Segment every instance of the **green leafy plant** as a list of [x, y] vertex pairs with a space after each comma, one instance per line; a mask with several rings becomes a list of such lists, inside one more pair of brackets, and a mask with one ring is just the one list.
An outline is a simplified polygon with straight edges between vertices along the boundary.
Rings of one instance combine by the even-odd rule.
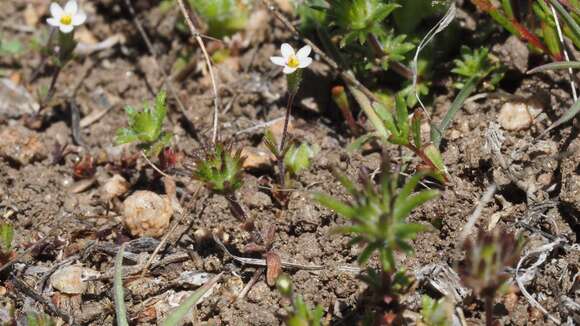
[[194, 9], [195, 8], [200, 15], [208, 25], [208, 34], [219, 38], [230, 35], [236, 32], [244, 29], [248, 21], [249, 15], [249, 5], [247, 1], [237, 0], [214, 0], [210, 1], [204, 0], [188, 0]]
[[[429, 142], [423, 142], [421, 134], [421, 126], [423, 117], [420, 111], [415, 112], [412, 119], [409, 119], [409, 114], [406, 100], [404, 98], [403, 94], [398, 94], [395, 100], [395, 108], [394, 112], [386, 108], [382, 103], [376, 102], [372, 104], [363, 105], [363, 110], [376, 131], [374, 137], [380, 139], [385, 142], [402, 146], [409, 149], [419, 157], [422, 161], [421, 170], [429, 170], [435, 178], [442, 182], [446, 182], [446, 170], [439, 150]], [[363, 136], [367, 140], [372, 139], [366, 136]]]
[[237, 197], [236, 192], [243, 184], [242, 169], [245, 158], [241, 154], [241, 150], [233, 151], [231, 144], [224, 144], [219, 142], [208, 146], [204, 148], [202, 153], [197, 155], [195, 168], [192, 177], [204, 183], [206, 188], [213, 192], [224, 196], [229, 202], [232, 213], [238, 218], [243, 221], [247, 221], [247, 216]]
[[492, 91], [503, 77], [504, 72], [498, 58], [490, 54], [489, 49], [484, 47], [473, 50], [466, 46], [462, 46], [461, 51], [461, 59], [455, 59], [454, 62], [455, 66], [452, 70], [459, 78], [455, 84], [455, 88], [462, 89], [469, 80], [473, 79], [481, 81], [489, 77], [489, 81], [485, 87]]
[[0, 223], [0, 266], [11, 260], [15, 255], [14, 251], [12, 249], [12, 243], [14, 235], [14, 230], [12, 225], [8, 223]]
[[289, 326], [320, 326], [324, 313], [323, 309], [319, 304], [312, 310], [304, 301], [302, 296], [294, 294], [291, 279], [286, 275], [280, 275], [276, 282], [276, 286], [280, 294], [287, 299], [291, 301], [291, 307], [287, 308], [288, 316], [285, 323]]
[[0, 226], [0, 239], [1, 251], [4, 252], [8, 252], [12, 250], [12, 243], [14, 235], [14, 231], [12, 225], [8, 223], [1, 223]]
[[431, 138], [434, 145], [439, 148], [444, 132], [450, 125], [458, 111], [460, 110], [466, 100], [477, 88], [483, 82], [487, 89], [494, 89], [495, 87], [503, 77], [504, 69], [496, 58], [491, 56], [487, 48], [482, 48], [475, 50], [471, 50], [466, 47], [462, 47], [462, 58], [454, 60], [455, 68], [451, 71], [458, 75], [458, 80], [455, 84], [456, 87], [461, 89], [441, 122], [437, 125], [433, 123], [431, 126]]
[[358, 264], [366, 264], [374, 254], [378, 254], [380, 265], [380, 271], [368, 268], [367, 273], [362, 275], [361, 279], [368, 284], [373, 296], [375, 305], [370, 305], [367, 310], [367, 318], [371, 324], [380, 320], [390, 320], [396, 324], [402, 319], [400, 300], [401, 295], [408, 292], [413, 282], [404, 270], [399, 269], [395, 257], [396, 250], [409, 255], [413, 252], [413, 248], [409, 241], [415, 238], [417, 234], [428, 230], [426, 225], [406, 222], [413, 209], [438, 196], [438, 192], [434, 190], [422, 190], [415, 193], [415, 188], [425, 175], [420, 173], [412, 176], [399, 189], [399, 178], [390, 171], [390, 167], [384, 160], [377, 185], [365, 171], [361, 171], [358, 186], [342, 174], [335, 172], [335, 176], [351, 196], [351, 200], [347, 202], [342, 201], [324, 194], [316, 194], [314, 198], [322, 205], [334, 211], [339, 215], [353, 222], [352, 225], [337, 228], [335, 232], [354, 235], [351, 244], [360, 244], [364, 247], [358, 257]]
[[451, 325], [453, 320], [453, 305], [450, 300], [444, 297], [438, 300], [436, 300], [426, 295], [422, 295], [422, 299], [421, 320], [417, 322], [419, 326], [444, 326]]
[[297, 176], [302, 170], [306, 170], [310, 167], [312, 158], [317, 154], [319, 150], [317, 146], [312, 146], [306, 143], [303, 143], [299, 145], [295, 144], [291, 144], [289, 148], [284, 157], [284, 161], [286, 168], [286, 172], [292, 177]]
[[[562, 46], [559, 41], [556, 24], [550, 6], [554, 6], [557, 12], [561, 17], [562, 31], [574, 44], [578, 48], [580, 48], [580, 28], [577, 27], [580, 20], [580, 16], [578, 11], [579, 5], [578, 1], [574, 0], [563, 2], [556, 0], [539, 0], [532, 3], [530, 11], [526, 12], [521, 8], [516, 8], [522, 12], [515, 11], [510, 1], [472, 0], [473, 3], [482, 11], [490, 15], [492, 19], [510, 33], [529, 43], [535, 51], [550, 55], [554, 61], [561, 61], [563, 57], [562, 52]], [[525, 17], [525, 19], [519, 19]]]
[[379, 40], [384, 55], [381, 63], [384, 70], [389, 69], [389, 64], [394, 61], [397, 62], [403, 62], [406, 58], [409, 52], [415, 49], [415, 45], [407, 40], [407, 35], [403, 34], [396, 35], [393, 29], [384, 34], [386, 35], [380, 37]]
[[329, 8], [328, 16], [334, 18], [334, 22], [341, 30], [344, 36], [341, 42], [341, 47], [356, 40], [361, 44], [365, 43], [369, 34], [382, 35], [385, 33], [382, 23], [384, 19], [392, 13], [399, 5], [395, 3], [386, 3], [380, 0], [338, 0], [332, 2]]
[[196, 167], [193, 173], [193, 177], [198, 180], [204, 182], [207, 188], [219, 194], [225, 194], [232, 193], [239, 189], [243, 184], [242, 173], [242, 167], [245, 157], [241, 157], [241, 150], [233, 151], [230, 145], [225, 145], [222, 143], [218, 143], [212, 148], [206, 148], [204, 154], [196, 159]]
[[480, 231], [475, 239], [469, 238], [465, 241], [463, 247], [465, 251], [465, 259], [463, 263], [459, 265], [458, 270], [463, 283], [474, 291], [475, 294], [485, 300], [486, 321], [486, 325], [491, 326], [493, 322], [492, 308], [494, 299], [497, 294], [505, 292], [508, 288], [507, 281], [510, 277], [504, 268], [512, 266], [516, 263], [519, 257], [524, 243], [521, 237], [517, 237], [510, 233], [502, 229], [497, 228], [490, 232]]
[[147, 156], [157, 156], [163, 148], [169, 145], [171, 140], [172, 135], [162, 130], [164, 120], [167, 114], [166, 101], [166, 94], [163, 90], [156, 96], [155, 105], [152, 107], [145, 103], [143, 111], [138, 111], [128, 105], [125, 109], [128, 119], [129, 128], [121, 128], [117, 130], [116, 141], [117, 145], [128, 143], [139, 142], [139, 146]]
[[410, 254], [413, 250], [408, 241], [414, 238], [420, 232], [426, 231], [427, 227], [421, 224], [409, 223], [405, 221], [413, 209], [438, 196], [438, 192], [434, 190], [424, 190], [413, 193], [419, 182], [425, 175], [421, 173], [413, 175], [399, 190], [396, 177], [391, 174], [388, 166], [383, 166], [379, 184], [375, 185], [368, 175], [363, 170], [360, 175], [361, 185], [357, 186], [345, 176], [337, 172], [334, 173], [337, 179], [353, 198], [350, 202], [344, 202], [324, 194], [315, 194], [315, 200], [345, 218], [352, 221], [353, 225], [339, 228], [335, 231], [342, 233], [353, 234], [352, 244], [362, 243], [365, 247], [358, 258], [359, 265], [367, 262], [374, 252], [378, 252], [382, 269], [389, 272], [396, 270], [396, 265], [394, 252], [398, 250]]

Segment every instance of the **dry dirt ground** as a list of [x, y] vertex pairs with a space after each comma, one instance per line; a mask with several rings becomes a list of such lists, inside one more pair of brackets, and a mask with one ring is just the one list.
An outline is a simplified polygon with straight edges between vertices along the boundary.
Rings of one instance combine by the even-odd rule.
[[[225, 198], [207, 193], [191, 176], [192, 155], [210, 134], [213, 105], [209, 77], [195, 42], [174, 28], [178, 10], [162, 13], [146, 1], [136, 1], [137, 16], [152, 40], [157, 59], [150, 54], [123, 1], [84, 1], [89, 21], [77, 34], [82, 43], [92, 46], [104, 40], [119, 40], [115, 45], [76, 58], [61, 71], [54, 99], [43, 107], [41, 117], [15, 108], [23, 99], [0, 103], [0, 217], [15, 226], [14, 248], [19, 260], [1, 273], [3, 307], [14, 306], [21, 321], [26, 312], [42, 311], [86, 325], [110, 325], [114, 323], [111, 270], [120, 243], [129, 242], [126, 261], [126, 300], [132, 325], [155, 324], [169, 308], [198, 286], [191, 281], [191, 275], [201, 278], [225, 271], [223, 279], [192, 315], [193, 323], [211, 322], [224, 325], [282, 325], [286, 302], [261, 276], [242, 299], [236, 299], [255, 273], [256, 266], [243, 266], [223, 251], [207, 234], [215, 231], [234, 255], [257, 258], [243, 253], [249, 237], [230, 212]], [[404, 300], [409, 312], [419, 313], [421, 294], [437, 295], [432, 282], [441, 282], [450, 288], [469, 325], [483, 323], [482, 304], [452, 280], [451, 268], [463, 259], [459, 235], [490, 185], [497, 184], [497, 191], [483, 207], [476, 228], [500, 227], [522, 232], [527, 239], [523, 268], [532, 268], [524, 287], [555, 319], [579, 323], [580, 272], [580, 137], [571, 123], [528, 146], [572, 104], [567, 80], [559, 74], [524, 75], [515, 68], [502, 86], [510, 96], [485, 96], [465, 104], [447, 133], [441, 150], [450, 178], [440, 197], [413, 213], [411, 221], [438, 226], [432, 232], [421, 234], [413, 243], [416, 255], [399, 257], [402, 266], [419, 278], [415, 290]], [[293, 136], [321, 147], [310, 169], [299, 176], [285, 210], [271, 197], [270, 186], [276, 175], [271, 161], [246, 171], [239, 196], [260, 229], [276, 226], [273, 249], [284, 260], [300, 264], [327, 266], [322, 270], [287, 270], [297, 290], [309, 304], [322, 304], [327, 322], [334, 325], [352, 325], [364, 312], [365, 285], [341, 266], [355, 266], [359, 248], [348, 246], [349, 237], [331, 233], [334, 226], [349, 223], [313, 202], [309, 194], [317, 191], [348, 198], [331, 174], [333, 165], [354, 175], [361, 166], [373, 171], [379, 167], [380, 155], [376, 150], [346, 151], [352, 141], [330, 98], [329, 87], [340, 82], [329, 67], [317, 61], [307, 73], [290, 129]], [[144, 100], [151, 101], [157, 91], [165, 87], [162, 69], [172, 74], [174, 89], [186, 108], [186, 119], [181, 115], [174, 97], [169, 95], [170, 115], [166, 127], [174, 133], [173, 146], [180, 155], [177, 166], [172, 172], [177, 181], [177, 194], [186, 213], [173, 216], [176, 227], [146, 275], [140, 278], [141, 265], [149, 256], [160, 240], [132, 238], [123, 228], [116, 204], [104, 201], [100, 188], [114, 174], [122, 174], [130, 183], [130, 192], [147, 189], [163, 194], [162, 180], [142, 161], [133, 157], [135, 147], [113, 145], [115, 130], [126, 125], [124, 105], [139, 107]], [[224, 44], [237, 54], [216, 66], [221, 102], [220, 127], [222, 139], [234, 139], [235, 146], [263, 149], [264, 122], [279, 130], [286, 100], [284, 78], [268, 59], [283, 41], [301, 44], [262, 8], [254, 18], [257, 26]], [[47, 37], [48, 29], [44, 22], [48, 1], [0, 1], [0, 37], [20, 40], [28, 49], [20, 57], [0, 56], [0, 77], [18, 82], [32, 94], [49, 84], [54, 67], [49, 63], [39, 70], [38, 79], [30, 81], [43, 59], [34, 44]], [[542, 325], [555, 323], [525, 298], [514, 282], [511, 293], [497, 299], [494, 309], [501, 325]], [[49, 277], [68, 265], [79, 265], [96, 273], [83, 294], [66, 294], [54, 289]], [[520, 131], [504, 130], [499, 119], [500, 108], [506, 103], [523, 102], [532, 110], [533, 121]], [[433, 119], [441, 119], [455, 93], [442, 86], [431, 106]], [[189, 73], [178, 77], [172, 69], [177, 58], [192, 50]], [[502, 38], [494, 46], [494, 51], [519, 56], [511, 39]], [[83, 177], [78, 161], [90, 155], [94, 160], [95, 174]], [[82, 121], [77, 140], [73, 139], [73, 99]], [[529, 53], [524, 50], [520, 64], [527, 68]], [[538, 252], [534, 250], [557, 241], [557, 246]], [[396, 161], [402, 154], [392, 149], [390, 157]], [[211, 52], [220, 44], [206, 40]], [[192, 121], [195, 131], [188, 130], [185, 120]], [[499, 56], [513, 66], [513, 57]]]

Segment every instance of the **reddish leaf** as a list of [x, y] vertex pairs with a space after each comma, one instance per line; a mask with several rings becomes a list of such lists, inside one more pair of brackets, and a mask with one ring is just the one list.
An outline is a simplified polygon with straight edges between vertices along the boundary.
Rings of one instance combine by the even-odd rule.
[[274, 286], [278, 277], [281, 272], [281, 259], [279, 255], [273, 252], [269, 252], [265, 254], [267, 268], [266, 281], [269, 286]]

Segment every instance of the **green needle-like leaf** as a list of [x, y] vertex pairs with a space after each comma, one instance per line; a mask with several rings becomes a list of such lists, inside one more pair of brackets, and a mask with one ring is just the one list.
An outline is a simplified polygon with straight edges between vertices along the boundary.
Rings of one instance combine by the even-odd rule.
[[406, 201], [402, 202], [399, 206], [395, 206], [394, 215], [395, 220], [402, 220], [408, 216], [412, 210], [426, 202], [438, 196], [438, 191], [434, 190], [426, 190], [412, 196], [408, 197]]
[[167, 318], [162, 322], [162, 326], [175, 326], [180, 325], [181, 321], [185, 316], [200, 300], [209, 290], [213, 288], [216, 283], [220, 280], [223, 273], [220, 273], [211, 279], [205, 284], [197, 290], [188, 298], [177, 308], [171, 312]]

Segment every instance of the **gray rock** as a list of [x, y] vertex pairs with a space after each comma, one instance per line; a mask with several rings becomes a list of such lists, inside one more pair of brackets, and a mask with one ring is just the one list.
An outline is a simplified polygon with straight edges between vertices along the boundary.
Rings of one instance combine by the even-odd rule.
[[28, 91], [23, 87], [14, 83], [9, 79], [5, 78], [0, 80], [0, 118], [16, 119], [25, 114], [31, 114], [37, 112], [40, 107], [39, 105]]

